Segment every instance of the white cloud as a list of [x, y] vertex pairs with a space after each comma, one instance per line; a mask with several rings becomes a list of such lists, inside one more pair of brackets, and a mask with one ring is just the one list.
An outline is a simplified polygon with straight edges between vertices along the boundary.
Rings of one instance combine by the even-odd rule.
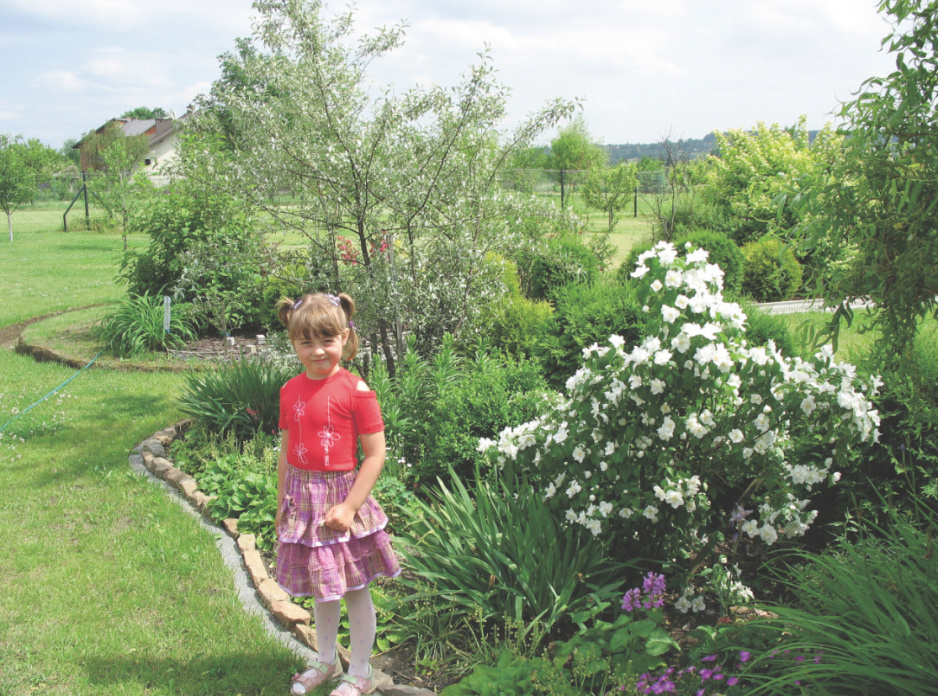
[[88, 83], [82, 79], [74, 72], [61, 70], [54, 70], [40, 74], [37, 79], [38, 84], [44, 88], [69, 92], [80, 92], [86, 88]]

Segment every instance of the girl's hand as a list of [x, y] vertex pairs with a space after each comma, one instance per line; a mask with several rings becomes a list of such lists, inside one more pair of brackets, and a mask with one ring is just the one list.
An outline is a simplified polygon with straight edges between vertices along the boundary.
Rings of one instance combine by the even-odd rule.
[[348, 531], [354, 519], [356, 510], [345, 503], [341, 503], [332, 507], [327, 513], [324, 522], [325, 526], [340, 533]]

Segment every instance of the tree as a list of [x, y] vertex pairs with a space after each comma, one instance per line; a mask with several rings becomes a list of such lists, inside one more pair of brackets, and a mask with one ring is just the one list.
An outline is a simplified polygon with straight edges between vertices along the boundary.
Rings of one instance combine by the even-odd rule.
[[[466, 336], [480, 320], [482, 308], [504, 291], [501, 269], [490, 260], [489, 252], [510, 250], [515, 235], [502, 212], [512, 197], [500, 187], [499, 172], [514, 153], [570, 113], [571, 105], [557, 100], [506, 135], [497, 129], [505, 116], [506, 88], [495, 82], [490, 59], [485, 53], [454, 89], [432, 86], [399, 92], [372, 90], [365, 74], [370, 63], [403, 44], [403, 27], [383, 28], [372, 36], [355, 36], [352, 10], [326, 20], [322, 1], [257, 0], [255, 7], [259, 15], [252, 40], [239, 40], [236, 52], [222, 55], [222, 72], [192, 123], [180, 157], [181, 169], [188, 177], [246, 199], [280, 225], [306, 235], [310, 245], [310, 286], [349, 292], [360, 303], [356, 321], [373, 346], [379, 345], [392, 372], [395, 355], [403, 355], [402, 331], [414, 333], [423, 352], [433, 351], [447, 332]], [[284, 191], [290, 194], [289, 205], [279, 204]]]
[[89, 154], [89, 160], [99, 173], [88, 181], [89, 190], [105, 209], [109, 218], [117, 223], [122, 233], [124, 250], [127, 251], [127, 227], [133, 212], [152, 189], [152, 184], [143, 172], [134, 173], [134, 169], [149, 148], [149, 138], [144, 134], [129, 137], [124, 135], [119, 124], [112, 121], [106, 125], [102, 132], [89, 135], [82, 142], [82, 149]]
[[574, 170], [585, 171], [597, 166], [605, 165], [607, 161], [607, 153], [600, 145], [595, 143], [590, 135], [584, 117], [580, 114], [569, 124], [559, 131], [558, 135], [551, 141], [548, 165], [551, 169], [562, 170]]
[[614, 167], [595, 167], [589, 170], [581, 185], [581, 193], [587, 206], [608, 213], [608, 230], [610, 234], [618, 220], [615, 213], [627, 207], [632, 201], [638, 182], [636, 164], [622, 162]]
[[7, 134], [0, 134], [0, 208], [7, 214], [9, 238], [13, 242], [12, 214], [21, 205], [31, 200], [35, 195], [56, 156], [55, 151], [35, 139], [26, 141], [20, 136], [11, 136]]
[[935, 224], [938, 201], [938, 120], [934, 117], [938, 100], [938, 3], [933, 0], [883, 0], [878, 9], [892, 18], [894, 29], [882, 42], [896, 58], [896, 70], [884, 78], [876, 77], [865, 80], [855, 99], [841, 106], [843, 154], [832, 161], [820, 163], [797, 183], [788, 199], [802, 218], [796, 230], [800, 243], [810, 249], [826, 244], [849, 250], [848, 262], [817, 281], [815, 292], [837, 309], [829, 331], [835, 340], [841, 320], [851, 321], [850, 300], [862, 298], [871, 301], [875, 324], [882, 329], [877, 343], [884, 370], [909, 376], [911, 385], [916, 385], [914, 346], [920, 320], [929, 315], [938, 316], [938, 229]]
[[121, 115], [121, 118], [127, 118], [143, 120], [148, 119], [161, 119], [169, 117], [167, 113], [162, 107], [150, 108], [142, 106], [131, 110], [127, 111]]

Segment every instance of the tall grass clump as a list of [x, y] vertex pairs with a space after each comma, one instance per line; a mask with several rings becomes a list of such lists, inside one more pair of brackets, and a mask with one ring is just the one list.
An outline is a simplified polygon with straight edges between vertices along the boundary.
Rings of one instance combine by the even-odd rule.
[[926, 696], [934, 693], [938, 677], [938, 562], [934, 552], [934, 535], [938, 525], [938, 510], [917, 500], [897, 506], [882, 505], [889, 512], [885, 524], [865, 523], [857, 540], [842, 540], [833, 551], [818, 555], [805, 551], [796, 556], [799, 562], [788, 585], [797, 604], [771, 610], [779, 616], [771, 622], [778, 630], [782, 639], [776, 650], [761, 657], [761, 665], [768, 667], [782, 655], [800, 655], [801, 659], [785, 659], [783, 671], [769, 670], [773, 677], [763, 682], [755, 693], [789, 693], [796, 682], [813, 693], [877, 696]]
[[168, 332], [164, 329], [164, 307], [162, 297], [145, 292], [140, 295], [130, 295], [121, 301], [113, 312], [107, 315], [95, 330], [94, 335], [104, 341], [110, 351], [118, 357], [133, 357], [148, 351], [165, 351], [171, 348], [181, 348], [196, 335], [195, 328], [191, 320], [188, 305], [177, 305], [171, 313], [170, 328]]

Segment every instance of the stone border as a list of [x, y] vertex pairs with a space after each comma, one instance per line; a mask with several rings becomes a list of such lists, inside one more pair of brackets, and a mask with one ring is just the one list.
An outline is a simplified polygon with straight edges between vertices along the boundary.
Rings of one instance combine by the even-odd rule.
[[[226, 519], [220, 529], [210, 520], [208, 509], [212, 498], [199, 490], [195, 479], [176, 467], [166, 456], [166, 450], [175, 439], [185, 433], [191, 424], [191, 420], [184, 420], [157, 432], [135, 447], [128, 460], [134, 470], [142, 469], [178, 492], [194, 515], [201, 515], [203, 525], [225, 532], [236, 542], [241, 562], [249, 577], [257, 598], [268, 616], [287, 631], [286, 640], [293, 651], [309, 660], [318, 651], [315, 632], [311, 626], [312, 618], [309, 612], [291, 601], [289, 596], [268, 573], [256, 545], [254, 534], [238, 534], [236, 519]], [[422, 688], [404, 685], [395, 685], [390, 675], [375, 669], [379, 694], [386, 696], [435, 696], [435, 692]], [[348, 669], [349, 651], [338, 645], [338, 655], [344, 668]]]

